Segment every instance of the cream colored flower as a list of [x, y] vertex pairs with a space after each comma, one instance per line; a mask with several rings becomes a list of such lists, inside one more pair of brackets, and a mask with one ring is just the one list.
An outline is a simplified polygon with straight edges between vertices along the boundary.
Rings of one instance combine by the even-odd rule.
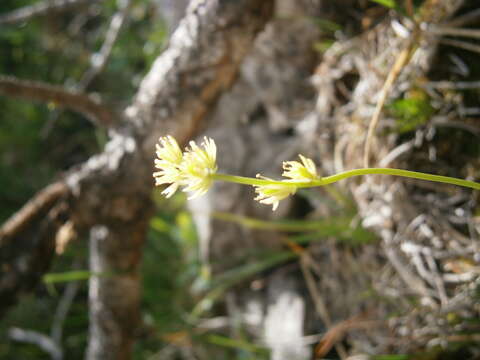
[[168, 198], [172, 196], [180, 185], [184, 187], [183, 191], [188, 192], [193, 192], [189, 199], [197, 197], [208, 191], [213, 181], [211, 175], [217, 171], [216, 158], [216, 146], [213, 140], [206, 137], [199, 148], [194, 141], [190, 141], [190, 147], [182, 154], [179, 145], [173, 137], [167, 136], [159, 139], [159, 144], [156, 145], [156, 152], [155, 167], [160, 170], [153, 174], [157, 185], [170, 184], [162, 193]]
[[181, 183], [183, 178], [182, 172], [180, 166], [183, 160], [183, 156], [180, 147], [174, 138], [170, 136], [161, 137], [158, 144], [156, 144], [156, 151], [157, 159], [155, 159], [155, 167], [160, 170], [152, 174], [155, 179], [155, 185], [170, 184], [162, 193], [168, 198], [172, 196], [176, 191]]
[[183, 178], [183, 185], [185, 185], [184, 192], [194, 192], [188, 199], [192, 199], [205, 194], [213, 183], [212, 174], [216, 173], [217, 169], [216, 160], [216, 146], [214, 140], [205, 137], [201, 145], [203, 149], [196, 145], [194, 141], [189, 142], [190, 146], [183, 155], [183, 161], [180, 166]]
[[[256, 200], [263, 204], [272, 205], [272, 210], [275, 211], [278, 206], [280, 201], [286, 198], [291, 195], [295, 194], [297, 187], [289, 180], [283, 181], [284, 184], [255, 185], [255, 191], [257, 195], [254, 200]], [[260, 177], [266, 180], [273, 180], [268, 178], [257, 175], [257, 177]]]
[[299, 182], [306, 182], [318, 179], [315, 163], [311, 159], [307, 158], [302, 155], [299, 156], [302, 162], [294, 161], [288, 161], [283, 163], [283, 169], [285, 170], [282, 175], [283, 176]]

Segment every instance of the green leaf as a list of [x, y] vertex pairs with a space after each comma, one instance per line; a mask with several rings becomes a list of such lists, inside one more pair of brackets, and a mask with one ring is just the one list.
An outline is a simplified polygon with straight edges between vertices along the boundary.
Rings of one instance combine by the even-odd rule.
[[289, 220], [267, 221], [255, 218], [242, 216], [231, 213], [221, 212], [213, 212], [213, 217], [220, 220], [236, 223], [245, 227], [253, 229], [278, 231], [295, 232], [315, 231], [327, 229], [332, 230], [342, 230], [337, 226], [340, 222], [342, 227], [345, 223], [345, 218], [319, 220]]
[[377, 355], [372, 357], [372, 360], [407, 360], [409, 359], [409, 355], [402, 354], [400, 355]]
[[327, 237], [336, 237], [338, 240], [351, 245], [357, 245], [371, 243], [375, 241], [376, 237], [369, 231], [365, 229], [359, 224], [352, 226], [352, 222], [353, 216], [341, 216], [315, 220], [291, 220], [267, 221], [249, 217], [240, 216], [235, 214], [219, 212], [215, 212], [212, 217], [222, 220], [236, 223], [247, 228], [265, 230], [307, 233], [288, 238], [288, 240], [296, 243], [303, 244], [313, 241], [321, 240]]
[[213, 344], [224, 347], [247, 351], [252, 353], [269, 354], [269, 349], [249, 342], [230, 338], [228, 337], [217, 335], [210, 335], [207, 337], [207, 341]]
[[150, 222], [150, 224], [151, 228], [159, 232], [160, 233], [167, 233], [171, 230], [172, 226], [164, 219], [159, 216], [155, 216]]
[[214, 303], [220, 299], [221, 297], [228, 289], [242, 281], [254, 275], [277, 265], [288, 261], [297, 257], [298, 255], [289, 251], [283, 251], [274, 253], [259, 261], [247, 264], [230, 270], [215, 278], [212, 282], [211, 289], [195, 307], [192, 312], [192, 317], [196, 318], [212, 307]]
[[80, 270], [76, 271], [72, 271], [60, 273], [49, 273], [44, 275], [42, 279], [44, 283], [49, 284], [74, 281], [87, 280], [92, 276], [107, 277], [112, 275], [105, 273], [96, 273], [85, 270]]
[[432, 115], [434, 114], [435, 110], [430, 103], [429, 98], [424, 96], [417, 97], [413, 97], [397, 100], [387, 106], [387, 109], [396, 120], [396, 130], [401, 133], [412, 131], [428, 122]]
[[395, 0], [369, 0], [371, 1], [386, 7], [392, 9], [398, 8]]
[[322, 53], [328, 50], [335, 42], [335, 41], [330, 39], [326, 39], [324, 40], [319, 42], [315, 42], [313, 45], [313, 49], [318, 52], [321, 53]]
[[321, 30], [329, 32], [333, 32], [338, 31], [342, 29], [342, 26], [330, 20], [329, 20], [322, 18], [317, 17], [313, 17], [312, 19], [313, 21]]

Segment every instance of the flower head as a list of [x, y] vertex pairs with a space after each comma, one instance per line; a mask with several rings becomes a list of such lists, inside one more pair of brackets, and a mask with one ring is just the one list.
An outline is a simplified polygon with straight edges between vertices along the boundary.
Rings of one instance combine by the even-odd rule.
[[155, 179], [155, 185], [170, 184], [162, 193], [168, 198], [174, 194], [178, 188], [182, 180], [183, 176], [180, 167], [183, 160], [183, 156], [179, 146], [175, 139], [169, 135], [165, 137], [161, 137], [158, 144], [156, 144], [156, 151], [157, 159], [155, 159], [155, 167], [160, 170], [152, 174]]
[[155, 167], [160, 170], [153, 174], [156, 181], [156, 185], [171, 184], [162, 193], [168, 198], [174, 194], [179, 186], [184, 186], [183, 191], [195, 193], [189, 199], [197, 197], [208, 191], [213, 181], [211, 175], [217, 171], [216, 158], [216, 146], [213, 140], [205, 137], [200, 147], [193, 141], [189, 142], [190, 147], [182, 154], [179, 146], [172, 136], [161, 137], [156, 147], [157, 160], [155, 158]]
[[283, 167], [284, 171], [282, 175], [283, 176], [299, 182], [306, 182], [318, 179], [315, 163], [311, 159], [307, 158], [300, 154], [299, 156], [302, 162], [294, 161], [288, 161], [283, 163]]
[[203, 149], [196, 145], [195, 141], [189, 141], [190, 148], [188, 148], [184, 154], [184, 160], [181, 165], [181, 169], [184, 177], [184, 183], [186, 186], [183, 191], [188, 192], [194, 192], [188, 199], [193, 199], [206, 193], [210, 187], [213, 181], [211, 175], [217, 172], [216, 157], [216, 146], [213, 140], [205, 137], [201, 145]]
[[[257, 195], [254, 200], [256, 200], [263, 204], [272, 205], [272, 210], [275, 211], [278, 206], [280, 201], [286, 198], [291, 195], [295, 194], [297, 187], [291, 181], [287, 180], [280, 184], [254, 185]], [[268, 180], [274, 180], [264, 177], [261, 178]], [[261, 176], [257, 175], [257, 177], [261, 177]]]

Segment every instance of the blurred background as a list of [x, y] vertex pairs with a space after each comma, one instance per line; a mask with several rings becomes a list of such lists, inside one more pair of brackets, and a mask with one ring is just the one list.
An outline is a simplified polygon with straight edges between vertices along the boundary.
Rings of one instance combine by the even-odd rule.
[[[232, 61], [233, 74], [202, 114], [202, 124], [182, 137], [181, 142], [209, 135], [217, 142], [219, 171], [246, 176], [280, 177], [282, 161], [293, 160], [301, 153], [315, 160], [322, 175], [362, 166], [366, 135], [377, 107], [382, 112], [370, 143], [370, 166], [395, 167], [475, 180], [480, 180], [480, 114], [479, 97], [480, 9], [476, 0], [339, 0], [276, 0], [271, 6], [218, 0], [196, 1], [181, 0], [1, 0], [0, 9], [0, 223], [5, 223], [48, 184], [61, 182], [98, 154], [109, 153], [118, 135], [130, 132], [128, 109], [115, 131], [56, 97], [42, 86], [56, 85], [68, 93], [84, 94], [120, 118], [128, 105], [141, 110], [142, 79], [169, 71], [180, 79], [194, 77], [200, 83], [179, 80], [178, 91], [160, 93], [165, 99], [193, 91], [204, 97], [202, 78], [211, 76], [203, 61], [222, 66], [214, 49], [243, 32], [252, 33], [252, 40], [232, 41], [229, 46], [244, 48], [244, 54]], [[127, 325], [129, 346], [117, 345], [115, 331], [105, 330], [102, 336], [113, 338], [104, 349], [117, 349], [104, 358], [94, 348], [95, 329], [90, 322], [103, 323], [92, 310], [92, 278], [105, 278], [105, 290], [116, 280], [115, 270], [98, 273], [92, 265], [95, 226], [76, 216], [72, 205], [61, 216], [53, 234], [54, 245], [23, 259], [30, 245], [23, 246], [50, 217], [42, 213], [30, 229], [13, 236], [5, 224], [0, 233], [1, 277], [0, 359], [323, 359], [480, 359], [480, 211], [477, 192], [445, 185], [380, 177], [353, 179], [326, 188], [305, 190], [282, 202], [277, 211], [253, 201], [254, 189], [220, 182], [206, 196], [188, 202], [182, 192], [166, 200], [150, 183], [154, 152], [145, 139], [150, 128], [157, 138], [176, 128], [158, 121], [152, 126], [145, 119], [145, 130], [132, 130], [132, 137], [152, 154], [139, 156], [143, 165], [122, 177], [121, 169], [111, 177], [126, 188], [145, 181], [148, 200], [137, 200], [148, 212], [136, 273], [139, 277], [138, 319]], [[169, 47], [187, 52], [187, 36], [198, 40], [198, 63], [193, 55], [162, 70], [162, 57]], [[23, 277], [9, 278], [12, 269], [33, 269], [37, 273], [23, 285], [12, 284]], [[112, 308], [117, 320], [130, 317]], [[162, 106], [138, 116], [162, 113]], [[240, 30], [223, 35], [229, 25]], [[168, 116], [176, 120], [174, 104]], [[109, 312], [107, 299], [101, 311]]]

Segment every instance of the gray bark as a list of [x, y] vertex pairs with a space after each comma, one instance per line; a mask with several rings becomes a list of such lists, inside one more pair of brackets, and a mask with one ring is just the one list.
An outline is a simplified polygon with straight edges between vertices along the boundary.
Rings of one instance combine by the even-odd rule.
[[101, 224], [93, 226], [90, 231], [90, 270], [95, 274], [89, 282], [89, 307], [90, 317], [89, 342], [86, 359], [130, 359], [140, 319], [140, 281], [139, 266], [149, 213], [145, 212], [141, 216], [133, 218], [131, 222], [120, 224]]

